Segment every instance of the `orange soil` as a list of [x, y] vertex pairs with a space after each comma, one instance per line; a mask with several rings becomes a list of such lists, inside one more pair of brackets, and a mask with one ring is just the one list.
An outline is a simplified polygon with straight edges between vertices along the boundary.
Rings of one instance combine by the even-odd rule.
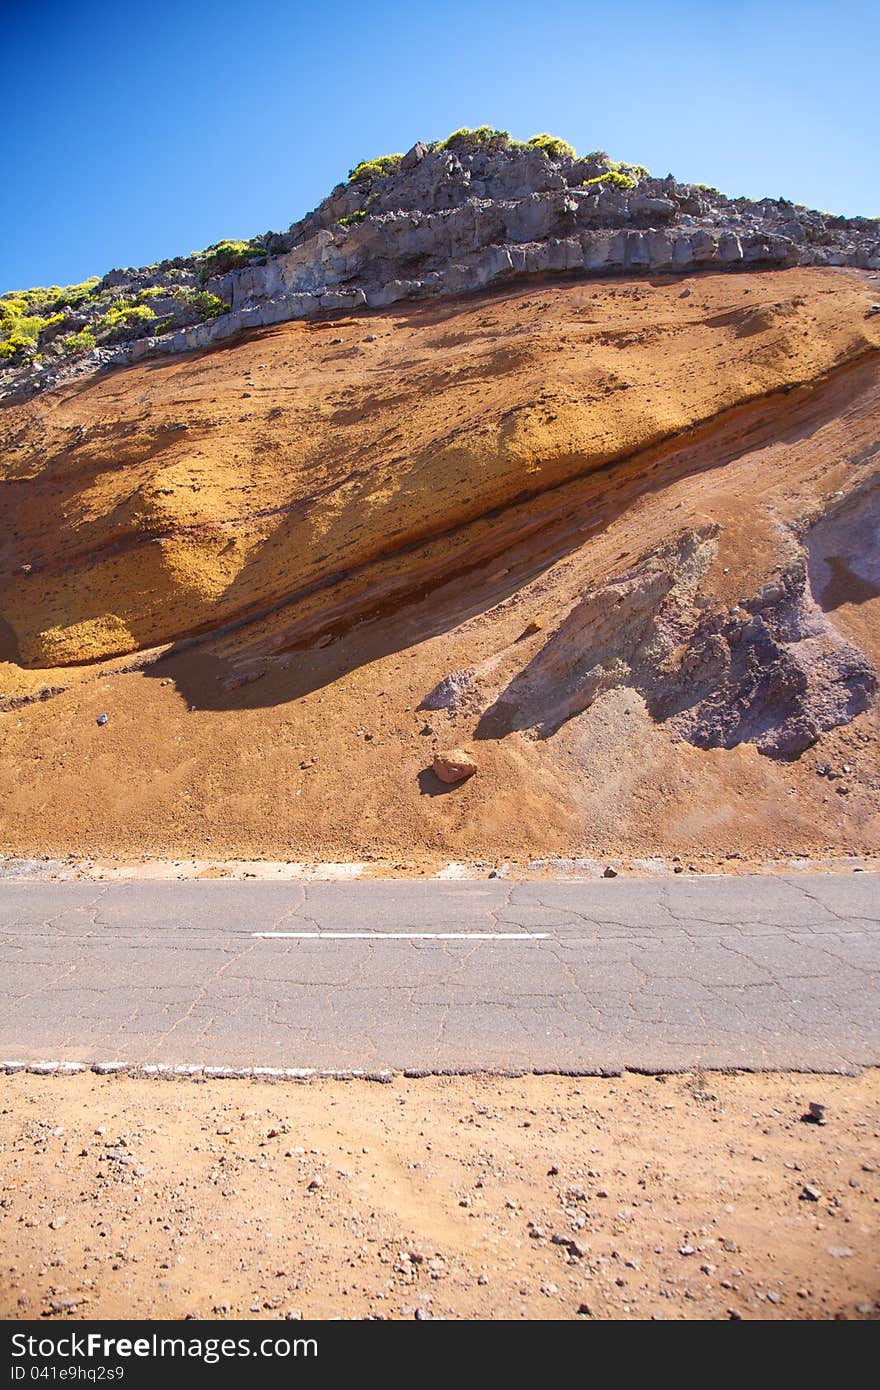
[[[299, 1086], [234, 1081], [180, 1082], [98, 1078], [0, 1077], [0, 1318], [48, 1318], [398, 1318], [497, 1319], [631, 1318], [874, 1319], [880, 1315], [877, 1236], [880, 1225], [880, 1077], [869, 1071], [859, 1077], [709, 1075], [570, 1079], [565, 1077], [396, 1079], [392, 1085], [325, 1081]], [[827, 1105], [824, 1127], [800, 1122], [811, 1100]]]
[[[876, 851], [880, 835], [876, 710], [828, 734], [795, 764], [770, 761], [749, 744], [701, 752], [652, 719], [634, 690], [612, 689], [546, 739], [518, 732], [475, 738], [481, 709], [420, 713], [420, 699], [449, 671], [477, 666], [484, 709], [540, 652], [580, 597], [693, 529], [719, 528], [700, 592], [715, 607], [754, 593], [797, 550], [802, 529], [839, 496], [867, 496], [878, 472], [880, 317], [865, 316], [877, 289], [864, 274], [815, 269], [660, 280], [546, 283], [438, 305], [268, 329], [215, 352], [135, 366], [0, 411], [6, 532], [0, 544], [0, 852], [421, 861], [570, 854], [767, 855], [778, 845], [810, 854]], [[815, 595], [842, 634], [878, 662], [878, 587], [847, 566], [847, 540], [868, 524], [860, 513], [845, 536], [826, 525], [823, 590]], [[437, 748], [460, 746], [475, 753], [480, 774], [443, 795], [426, 771]], [[817, 762], [849, 767], [846, 797], [814, 772]]]

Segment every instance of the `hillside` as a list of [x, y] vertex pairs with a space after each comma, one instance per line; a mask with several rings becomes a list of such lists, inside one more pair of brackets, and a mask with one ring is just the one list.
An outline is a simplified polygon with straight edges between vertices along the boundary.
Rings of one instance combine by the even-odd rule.
[[[526, 863], [553, 855], [714, 860], [877, 852], [880, 823], [877, 735], [880, 318], [877, 274], [856, 268], [797, 267], [757, 271], [530, 278], [462, 297], [279, 323], [202, 352], [160, 356], [7, 402], [0, 412], [3, 488], [0, 851], [11, 854], [349, 860], [435, 869], [450, 859]], [[450, 788], [430, 771], [435, 751], [466, 748], [479, 774]]]

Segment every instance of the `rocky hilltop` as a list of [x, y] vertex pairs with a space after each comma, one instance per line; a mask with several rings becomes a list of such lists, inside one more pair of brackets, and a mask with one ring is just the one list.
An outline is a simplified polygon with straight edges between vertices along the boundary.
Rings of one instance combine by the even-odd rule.
[[781, 199], [729, 199], [714, 189], [651, 176], [642, 166], [615, 163], [601, 150], [580, 158], [567, 142], [542, 134], [525, 143], [485, 127], [457, 132], [443, 142], [417, 143], [408, 153], [364, 161], [315, 210], [283, 234], [269, 233], [247, 242], [223, 241], [203, 252], [138, 270], [117, 270], [79, 286], [10, 293], [0, 299], [0, 394], [17, 397], [101, 367], [126, 365], [152, 355], [202, 348], [242, 331], [290, 320], [475, 291], [500, 281], [552, 272], [595, 275], [806, 266], [880, 268], [880, 220], [818, 213]]

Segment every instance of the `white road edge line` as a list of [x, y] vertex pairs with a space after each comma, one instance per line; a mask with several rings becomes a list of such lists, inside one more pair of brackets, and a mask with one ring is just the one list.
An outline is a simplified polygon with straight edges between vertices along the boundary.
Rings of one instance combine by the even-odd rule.
[[525, 941], [546, 940], [550, 938], [550, 933], [534, 933], [516, 932], [508, 933], [454, 932], [402, 932], [398, 933], [380, 932], [308, 931], [294, 932], [269, 931], [251, 933], [252, 937], [259, 939], [291, 939], [398, 940], [452, 940], [483, 941]]

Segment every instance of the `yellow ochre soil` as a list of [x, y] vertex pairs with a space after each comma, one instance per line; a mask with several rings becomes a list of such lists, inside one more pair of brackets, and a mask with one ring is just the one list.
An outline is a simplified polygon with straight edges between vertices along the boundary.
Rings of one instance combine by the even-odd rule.
[[[0, 1315], [6, 1318], [361, 1317], [482, 1319], [641, 1318], [876, 1319], [880, 1310], [880, 1074], [858, 1076], [740, 1075], [398, 1079], [390, 1084], [322, 1081], [303, 1085], [15, 1075], [0, 1079]], [[801, 1122], [810, 1101], [826, 1104], [824, 1126]]]
[[[585, 596], [645, 565], [691, 576], [688, 603], [732, 608], [808, 549], [813, 597], [839, 634], [875, 664], [880, 656], [880, 587], [869, 569], [880, 463], [880, 316], [868, 313], [878, 285], [863, 272], [813, 269], [671, 278], [539, 282], [453, 302], [270, 328], [213, 352], [155, 361], [74, 384], [0, 410], [0, 460], [4, 522], [0, 556], [0, 854], [381, 862], [394, 871], [451, 860], [524, 861], [547, 855], [679, 855], [702, 862], [738, 853], [745, 864], [786, 852], [872, 855], [880, 846], [876, 703], [793, 762], [764, 757], [752, 743], [702, 749], [679, 737], [625, 678], [583, 707], [554, 639]], [[448, 710], [420, 711], [421, 699], [450, 671], [476, 670], [473, 695]], [[435, 751], [462, 747], [480, 769], [465, 785], [443, 789], [429, 771]], [[627, 634], [611, 591], [602, 614], [614, 673], [614, 640]], [[496, 716], [525, 681], [528, 695], [512, 725]], [[816, 775], [817, 763], [840, 770], [838, 784]]]

